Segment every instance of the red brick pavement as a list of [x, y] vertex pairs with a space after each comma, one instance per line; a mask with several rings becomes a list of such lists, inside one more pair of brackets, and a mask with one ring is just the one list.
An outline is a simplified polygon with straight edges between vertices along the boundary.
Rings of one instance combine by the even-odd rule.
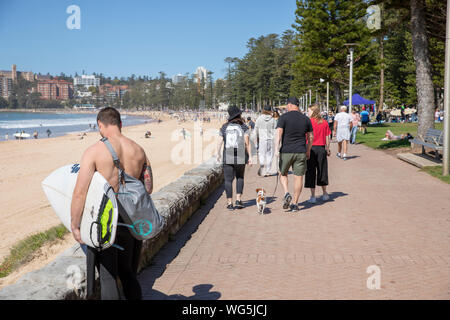
[[[278, 185], [276, 200], [268, 205], [268, 213], [262, 216], [256, 214], [255, 189], [263, 186], [271, 197], [275, 187], [276, 177], [261, 178], [256, 175], [256, 165], [247, 171], [244, 195], [245, 209], [232, 213], [225, 209], [226, 200], [223, 189], [218, 190], [174, 238], [155, 258], [152, 265], [139, 275], [145, 299], [380, 299], [450, 299], [450, 186], [387, 154], [359, 145], [351, 146], [349, 154], [354, 157], [346, 162], [335, 157], [336, 145], [332, 144], [333, 155], [329, 159], [330, 201], [323, 203], [319, 198], [316, 205], [308, 205], [309, 189], [304, 189], [300, 198], [301, 211], [297, 213], [284, 212], [281, 205], [282, 187]], [[367, 288], [367, 267], [377, 264], [381, 271], [381, 288], [377, 290]]]

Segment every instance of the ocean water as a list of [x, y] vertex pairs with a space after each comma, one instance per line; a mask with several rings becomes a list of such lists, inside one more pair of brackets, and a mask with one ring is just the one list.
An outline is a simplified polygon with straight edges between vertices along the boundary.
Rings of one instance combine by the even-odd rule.
[[[9, 140], [15, 140], [13, 135], [18, 132], [23, 132], [30, 134], [32, 140], [34, 131], [38, 131], [38, 138], [47, 138], [47, 129], [51, 131], [50, 137], [60, 136], [75, 132], [86, 132], [95, 131], [88, 125], [97, 125], [96, 121], [97, 114], [83, 114], [55, 113], [33, 113], [11, 112], [0, 112], [0, 141], [4, 141], [7, 133], [9, 136]], [[151, 121], [151, 119], [143, 117], [125, 115], [121, 115], [123, 126], [127, 126], [141, 124]], [[95, 130], [99, 130], [97, 126]]]

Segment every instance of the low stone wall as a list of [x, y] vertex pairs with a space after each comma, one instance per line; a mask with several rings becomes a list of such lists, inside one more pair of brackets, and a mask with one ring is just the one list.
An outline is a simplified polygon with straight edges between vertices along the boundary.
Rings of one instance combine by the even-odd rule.
[[[158, 211], [167, 221], [164, 229], [156, 238], [143, 242], [140, 270], [148, 266], [152, 258], [169, 239], [171, 235], [176, 233], [217, 187], [223, 183], [222, 167], [212, 158], [194, 169], [187, 172], [181, 177], [152, 195], [153, 200]], [[77, 244], [59, 256], [52, 262], [39, 270], [26, 274], [14, 284], [3, 288], [0, 292], [0, 300], [49, 300], [82, 299], [86, 298], [86, 259], [81, 247]]]

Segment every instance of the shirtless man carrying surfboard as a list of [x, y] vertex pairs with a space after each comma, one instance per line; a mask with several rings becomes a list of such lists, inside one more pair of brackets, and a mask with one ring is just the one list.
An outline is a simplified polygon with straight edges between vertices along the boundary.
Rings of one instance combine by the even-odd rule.
[[[120, 299], [116, 278], [120, 278], [126, 299], [141, 299], [142, 295], [141, 288], [137, 279], [137, 271], [141, 250], [142, 242], [135, 239], [128, 228], [117, 228], [116, 239], [115, 243], [125, 250], [120, 250], [114, 247], [98, 252], [88, 246], [87, 256], [88, 260], [88, 296], [92, 290], [89, 278], [89, 272], [93, 270], [95, 264], [99, 265], [100, 270], [101, 298], [107, 300]], [[141, 180], [144, 184], [148, 193], [151, 194], [153, 190], [153, 178], [150, 163], [142, 147], [121, 133], [122, 124], [120, 114], [116, 109], [108, 107], [103, 109], [98, 113], [97, 120], [99, 131], [101, 136], [108, 139], [119, 157], [122, 168], [127, 174]], [[75, 240], [82, 244], [80, 226], [83, 210], [90, 182], [96, 170], [110, 183], [116, 193], [119, 188], [118, 170], [114, 164], [111, 155], [104, 143], [100, 141], [86, 149], [81, 159], [80, 168], [71, 203], [71, 227]], [[120, 217], [118, 222], [123, 222]]]

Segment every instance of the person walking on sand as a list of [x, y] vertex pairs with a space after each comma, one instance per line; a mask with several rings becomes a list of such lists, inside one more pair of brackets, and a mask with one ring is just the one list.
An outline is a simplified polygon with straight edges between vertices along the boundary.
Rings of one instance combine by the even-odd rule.
[[[113, 247], [100, 251], [88, 247], [87, 256], [88, 274], [92, 274], [94, 262], [98, 260], [101, 290], [101, 299], [106, 300], [116, 300], [120, 298], [116, 279], [119, 278], [122, 285], [125, 298], [131, 300], [138, 300], [142, 298], [142, 293], [140, 285], [137, 279], [137, 270], [139, 263], [142, 241], [136, 240], [127, 227], [118, 227], [116, 235], [116, 244], [125, 250], [121, 250]], [[151, 194], [153, 189], [153, 179], [151, 165], [142, 147], [132, 140], [124, 136], [121, 131], [122, 125], [120, 114], [115, 108], [107, 107], [98, 112], [97, 121], [101, 137], [108, 139], [120, 160], [120, 164], [126, 173], [143, 182], [148, 193]], [[76, 241], [82, 244], [80, 229], [81, 218], [90, 182], [96, 170], [106, 179], [117, 193], [119, 188], [119, 172], [114, 163], [111, 154], [103, 141], [99, 141], [87, 149], [82, 156], [77, 180], [73, 194], [71, 206], [71, 230]], [[118, 223], [125, 223], [119, 215]]]
[[[296, 98], [289, 98], [287, 102], [287, 108], [288, 112], [284, 114], [278, 119], [277, 128], [277, 142], [275, 152], [276, 155], [280, 154], [280, 181], [284, 190], [283, 209], [290, 208], [290, 211], [295, 212], [299, 211], [298, 202], [302, 190], [303, 182], [303, 177], [306, 171], [306, 162], [309, 158], [313, 141], [313, 129], [310, 119], [299, 111], [299, 100]], [[291, 166], [294, 174], [294, 198], [290, 195], [288, 187], [288, 172]], [[308, 139], [308, 146], [305, 144]], [[293, 204], [290, 203], [293, 199]]]
[[[216, 159], [219, 164], [222, 158], [225, 185], [225, 189], [227, 198], [227, 209], [231, 210], [243, 208], [242, 197], [244, 182], [245, 168], [246, 164], [252, 165], [251, 153], [251, 149], [249, 137], [250, 132], [249, 128], [244, 122], [241, 116], [242, 112], [237, 106], [230, 106], [228, 110], [229, 117], [227, 122], [221, 128], [219, 134], [221, 138], [218, 142]], [[234, 207], [232, 201], [233, 181], [236, 177], [236, 201]], [[221, 155], [222, 144], [223, 146], [222, 157]]]
[[352, 116], [347, 113], [347, 106], [341, 106], [341, 112], [336, 115], [334, 121], [335, 121], [334, 126], [333, 134], [336, 138], [338, 143], [338, 150], [337, 157], [347, 161], [347, 154], [348, 144], [350, 139], [350, 135], [352, 128]]
[[322, 200], [325, 201], [329, 200], [329, 196], [327, 192], [328, 180], [328, 166], [327, 157], [330, 156], [330, 139], [331, 131], [327, 122], [322, 117], [318, 105], [313, 105], [308, 109], [308, 114], [311, 120], [314, 138], [312, 145], [310, 158], [307, 161], [307, 168], [305, 176], [305, 188], [310, 188], [311, 192], [310, 203], [316, 203], [315, 189], [316, 185], [322, 187], [323, 193]]
[[255, 126], [255, 131], [256, 145], [257, 145], [260, 168], [257, 175], [266, 177], [270, 174], [274, 153], [274, 138], [276, 130], [277, 121], [272, 116], [272, 107], [268, 105], [264, 107], [261, 115], [257, 118]]

